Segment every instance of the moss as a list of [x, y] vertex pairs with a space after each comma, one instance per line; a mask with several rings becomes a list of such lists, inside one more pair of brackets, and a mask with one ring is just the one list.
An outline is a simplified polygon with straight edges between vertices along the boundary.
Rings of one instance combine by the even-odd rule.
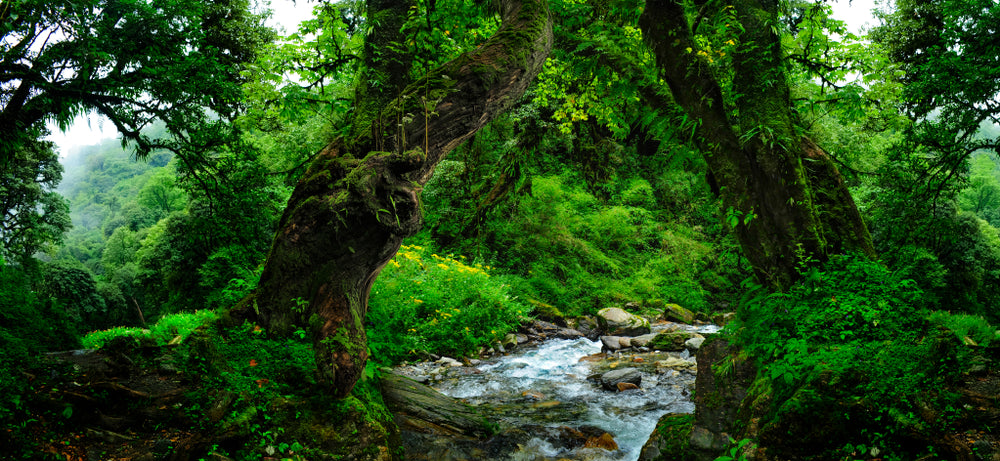
[[660, 441], [658, 445], [661, 455], [658, 459], [683, 460], [688, 448], [694, 421], [694, 415], [688, 414], [670, 414], [660, 419], [654, 431], [659, 435]]

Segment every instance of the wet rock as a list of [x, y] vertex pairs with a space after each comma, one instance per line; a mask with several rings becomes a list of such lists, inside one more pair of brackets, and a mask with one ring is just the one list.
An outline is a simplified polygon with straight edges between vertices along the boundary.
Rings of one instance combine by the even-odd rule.
[[537, 319], [521, 327], [521, 333], [525, 335], [529, 341], [541, 341], [553, 338], [575, 338], [584, 336], [580, 332], [541, 320]]
[[606, 327], [608, 335], [615, 336], [637, 336], [651, 333], [649, 321], [639, 316], [629, 313], [622, 309], [618, 308], [607, 308], [599, 310], [597, 314], [599, 319]]
[[560, 401], [551, 400], [549, 401], [544, 401], [533, 404], [532, 408], [538, 409], [545, 408], [552, 408], [561, 405]]
[[594, 316], [583, 316], [574, 320], [574, 321], [570, 326], [578, 331], [590, 340], [597, 340], [603, 333], [600, 323]]
[[602, 352], [603, 353], [599, 353], [586, 356], [580, 358], [578, 362], [585, 362], [594, 363], [601, 362], [609, 356], [607, 354]]
[[672, 331], [670, 332], [664, 332], [660, 333], [648, 343], [649, 347], [655, 350], [668, 351], [674, 351], [678, 352], [686, 349], [685, 343], [689, 339], [700, 336], [694, 333], [682, 331]]
[[690, 361], [679, 358], [673, 357], [666, 358], [668, 359], [655, 362], [656, 368], [679, 369], [692, 369], [698, 366], [695, 361]]
[[611, 451], [618, 450], [618, 445], [611, 434], [604, 432], [601, 436], [589, 438], [584, 445], [585, 448], [599, 448]]
[[638, 461], [675, 460], [687, 459], [685, 454], [690, 438], [692, 428], [693, 414], [682, 414], [668, 413], [661, 417], [649, 438], [640, 451]]
[[521, 393], [522, 396], [533, 400], [540, 400], [544, 399], [544, 395], [539, 392], [535, 391], [527, 390]]
[[685, 343], [685, 347], [690, 350], [697, 351], [701, 346], [706, 338], [699, 336], [688, 339]]
[[583, 333], [577, 330], [569, 328], [560, 328], [556, 333], [556, 337], [562, 339], [576, 339], [584, 337]]
[[455, 359], [448, 357], [442, 357], [434, 362], [443, 365], [447, 367], [459, 367], [463, 366], [462, 363]]
[[631, 343], [630, 338], [617, 336], [602, 336], [600, 339], [602, 343], [602, 350], [614, 352], [622, 349], [631, 347]]
[[616, 391], [619, 383], [630, 383], [638, 386], [641, 384], [642, 376], [638, 369], [634, 368], [621, 368], [623, 369], [613, 370], [600, 375], [599, 380], [602, 386], [607, 390]]
[[513, 349], [519, 344], [517, 335], [513, 333], [508, 333], [504, 338], [501, 344], [506, 348]]
[[677, 304], [665, 304], [664, 309], [663, 316], [666, 320], [678, 322], [686, 324], [691, 324], [695, 319], [695, 314], [691, 311]]
[[629, 390], [640, 390], [639, 386], [636, 385], [631, 383], [625, 382], [620, 382], [616, 385], [618, 392], [623, 392]]
[[658, 335], [651, 333], [648, 334], [637, 336], [630, 339], [630, 343], [632, 347], [640, 348], [641, 347], [648, 347], [649, 343]]

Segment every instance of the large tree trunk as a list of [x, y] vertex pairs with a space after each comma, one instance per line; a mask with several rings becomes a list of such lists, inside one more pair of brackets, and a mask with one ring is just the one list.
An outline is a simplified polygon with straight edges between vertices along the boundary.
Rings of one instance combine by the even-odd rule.
[[707, 56], [700, 56], [682, 4], [674, 0], [648, 0], [639, 22], [645, 37], [652, 47], [663, 76], [678, 104], [691, 116], [699, 121], [697, 133], [709, 167], [720, 187], [724, 207], [735, 223], [736, 235], [759, 280], [774, 289], [783, 290], [796, 280], [802, 264], [825, 261], [832, 254], [854, 251], [873, 257], [875, 253], [868, 231], [839, 172], [829, 157], [809, 139], [797, 134], [779, 37], [776, 33], [777, 2], [738, 0], [734, 3], [737, 19], [743, 27], [738, 51], [733, 57], [733, 93], [737, 94], [736, 111], [730, 113], [719, 83], [710, 69]]
[[370, 287], [381, 269], [397, 251], [403, 238], [414, 234], [421, 227], [420, 193], [439, 160], [518, 99], [538, 73], [552, 46], [552, 30], [545, 1], [526, 0], [503, 3], [501, 30], [483, 46], [452, 61], [410, 85], [389, 101], [379, 115], [363, 122], [369, 130], [357, 130], [349, 141], [338, 141], [324, 150], [298, 183], [281, 220], [255, 295], [234, 311], [234, 315], [254, 319], [276, 334], [285, 335], [300, 329], [308, 331], [314, 341], [319, 377], [336, 396], [347, 396], [363, 372], [368, 354], [364, 324]]

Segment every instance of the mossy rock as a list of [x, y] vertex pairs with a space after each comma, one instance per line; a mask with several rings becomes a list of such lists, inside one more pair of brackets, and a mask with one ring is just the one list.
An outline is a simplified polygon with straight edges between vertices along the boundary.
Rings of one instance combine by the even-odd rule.
[[663, 318], [667, 320], [686, 324], [690, 324], [695, 320], [696, 316], [694, 312], [677, 304], [665, 304], [663, 312]]
[[528, 302], [532, 307], [532, 314], [537, 318], [563, 327], [567, 327], [567, 321], [563, 313], [557, 307], [537, 300], [529, 299]]
[[689, 449], [689, 442], [693, 428], [694, 414], [682, 414], [668, 413], [661, 417], [649, 438], [642, 448], [638, 460], [643, 461], [688, 461], [692, 459]]
[[695, 333], [680, 331], [674, 331], [670, 332], [664, 332], [660, 333], [649, 342], [647, 346], [653, 350], [670, 351], [682, 351], [686, 348], [685, 343], [688, 340], [697, 336]]

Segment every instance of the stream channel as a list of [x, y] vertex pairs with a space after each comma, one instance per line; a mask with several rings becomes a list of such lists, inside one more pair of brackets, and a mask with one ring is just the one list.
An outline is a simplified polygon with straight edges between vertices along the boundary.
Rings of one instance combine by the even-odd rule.
[[[492, 420], [515, 427], [569, 427], [592, 433], [610, 433], [619, 447], [613, 451], [597, 448], [560, 448], [541, 438], [534, 438], [520, 447], [513, 459], [536, 460], [554, 459], [603, 460], [636, 460], [660, 417], [667, 413], [693, 413], [694, 405], [690, 398], [695, 379], [694, 357], [688, 352], [628, 352], [601, 354], [601, 342], [581, 339], [552, 339], [530, 347], [520, 347], [508, 355], [438, 374], [431, 371], [429, 385], [440, 392], [477, 407]], [[642, 374], [640, 389], [621, 392], [604, 390], [595, 380], [586, 379], [594, 374], [625, 367], [638, 368]], [[719, 330], [715, 325], [693, 326], [674, 324], [670, 327], [700, 333], [713, 333]], [[652, 331], [663, 330], [665, 325], [655, 325]]]

